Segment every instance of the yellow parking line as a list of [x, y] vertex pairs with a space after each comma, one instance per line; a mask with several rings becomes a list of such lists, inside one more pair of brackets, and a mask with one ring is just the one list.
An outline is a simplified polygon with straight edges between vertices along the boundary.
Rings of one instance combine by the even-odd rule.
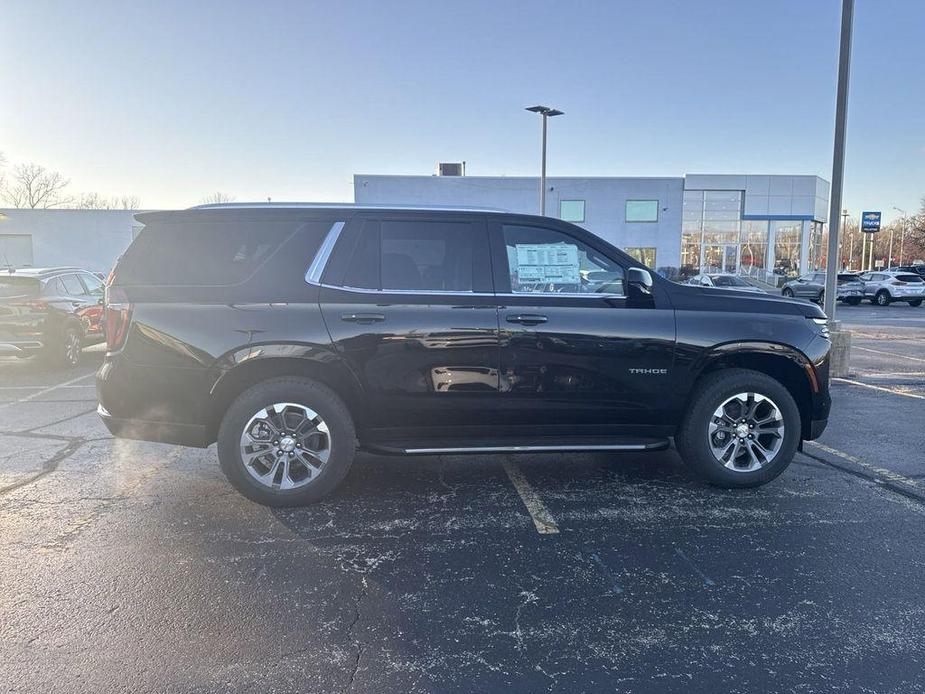
[[559, 534], [558, 526], [550, 513], [516, 464], [509, 461], [503, 464], [504, 469], [526, 507], [539, 534]]
[[862, 460], [854, 456], [815, 441], [805, 441], [804, 444], [807, 444], [876, 473], [883, 478], [891, 481], [900, 483], [917, 489], [921, 486], [918, 481], [904, 476], [891, 470], [873, 465]]
[[925, 358], [914, 357], [886, 351], [857, 346], [854, 346], [853, 349], [886, 355], [925, 363]]
[[916, 399], [925, 400], [925, 395], [914, 394], [882, 386], [878, 386], [843, 378], [835, 377], [832, 380], [850, 384], [902, 396]]

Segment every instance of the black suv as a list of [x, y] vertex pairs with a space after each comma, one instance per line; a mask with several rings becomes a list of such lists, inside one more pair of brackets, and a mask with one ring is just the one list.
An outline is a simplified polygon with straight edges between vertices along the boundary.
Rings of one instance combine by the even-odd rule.
[[483, 211], [270, 204], [206, 206], [185, 211], [139, 213], [144, 229], [118, 263], [107, 288], [108, 353], [97, 377], [100, 416], [116, 436], [205, 447], [217, 441], [219, 462], [233, 485], [249, 498], [271, 505], [301, 504], [322, 498], [344, 478], [358, 448], [388, 454], [451, 454], [538, 451], [649, 451], [666, 449], [672, 436], [685, 462], [710, 482], [729, 487], [758, 486], [785, 470], [802, 441], [821, 435], [829, 413], [828, 368], [829, 341], [823, 312], [813, 304], [765, 295], [676, 284], [658, 277], [628, 255], [579, 227], [550, 218]]
[[72, 367], [79, 365], [82, 347], [100, 342], [105, 338], [102, 323], [104, 291], [103, 281], [91, 272], [74, 267], [56, 267], [0, 271], [0, 356], [27, 357], [40, 354], [56, 365]]

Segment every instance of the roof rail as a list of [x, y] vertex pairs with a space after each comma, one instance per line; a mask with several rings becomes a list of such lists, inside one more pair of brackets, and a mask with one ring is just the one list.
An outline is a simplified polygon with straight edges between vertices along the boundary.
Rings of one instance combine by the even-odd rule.
[[187, 209], [192, 210], [241, 209], [353, 209], [362, 210], [400, 210], [484, 212], [504, 213], [509, 211], [501, 208], [431, 205], [389, 204], [344, 203], [282, 202], [242, 202], [240, 203], [212, 203], [197, 205]]

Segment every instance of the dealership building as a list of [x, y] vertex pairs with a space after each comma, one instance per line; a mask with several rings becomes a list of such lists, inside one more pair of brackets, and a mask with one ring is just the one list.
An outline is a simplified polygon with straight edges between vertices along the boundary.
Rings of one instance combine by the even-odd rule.
[[[547, 177], [545, 214], [578, 224], [669, 276], [707, 271], [740, 273], [771, 284], [821, 266], [823, 226], [827, 219], [829, 182], [809, 175], [724, 175], [691, 174], [681, 177]], [[2, 209], [0, 213], [0, 266], [76, 265], [105, 273], [141, 229], [132, 211]], [[360, 175], [354, 175], [354, 199], [359, 204], [470, 206], [536, 214], [539, 206], [539, 179], [534, 177], [491, 177], [456, 175]], [[437, 171], [455, 170], [442, 165]]]
[[[792, 276], [821, 266], [823, 257], [822, 238], [828, 211], [829, 183], [814, 175], [739, 175], [689, 174], [683, 177], [547, 177], [545, 215], [573, 222], [602, 237], [648, 265], [670, 274], [680, 268], [685, 275], [701, 271], [738, 273], [776, 284], [784, 276]], [[536, 215], [539, 205], [539, 179], [535, 177], [492, 177], [453, 175], [406, 176], [402, 175], [354, 175], [354, 198], [360, 204], [446, 205], [487, 207]]]

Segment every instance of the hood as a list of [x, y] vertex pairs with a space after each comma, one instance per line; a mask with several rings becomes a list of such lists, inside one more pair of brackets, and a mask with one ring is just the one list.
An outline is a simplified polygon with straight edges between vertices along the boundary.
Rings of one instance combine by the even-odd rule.
[[679, 310], [717, 311], [783, 315], [791, 315], [812, 318], [824, 318], [825, 314], [819, 306], [804, 300], [787, 298], [758, 291], [713, 288], [671, 283], [668, 290], [673, 306]]

